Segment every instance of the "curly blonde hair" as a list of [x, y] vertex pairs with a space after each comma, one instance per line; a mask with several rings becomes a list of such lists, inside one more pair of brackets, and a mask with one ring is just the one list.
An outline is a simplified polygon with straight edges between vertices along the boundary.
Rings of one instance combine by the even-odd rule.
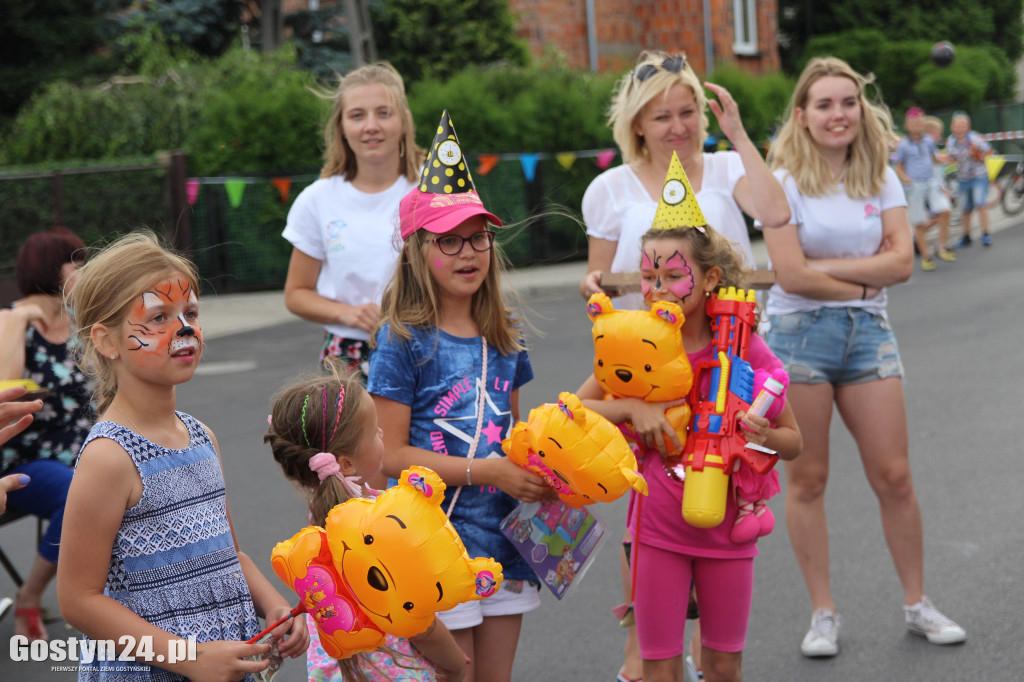
[[[880, 99], [868, 97], [867, 86], [873, 82], [873, 76], [865, 77], [854, 70], [844, 61], [835, 57], [817, 57], [808, 62], [798, 81], [785, 113], [784, 123], [768, 154], [768, 162], [772, 169], [783, 168], [793, 177], [800, 192], [806, 196], [819, 197], [837, 191], [839, 183], [843, 184], [846, 194], [852, 198], [865, 198], [879, 194], [883, 186], [889, 158], [889, 146], [897, 140], [890, 111]], [[814, 83], [825, 77], [838, 77], [850, 79], [856, 86], [861, 110], [861, 120], [856, 139], [849, 145], [846, 162], [839, 176], [834, 178], [827, 161], [814, 142], [808, 129], [797, 121], [797, 109], [804, 110], [808, 106], [809, 90]]]

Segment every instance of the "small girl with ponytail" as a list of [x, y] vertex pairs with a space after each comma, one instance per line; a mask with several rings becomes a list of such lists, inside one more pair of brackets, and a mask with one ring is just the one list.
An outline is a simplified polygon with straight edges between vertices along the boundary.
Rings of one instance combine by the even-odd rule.
[[[362, 385], [360, 374], [343, 369], [329, 358], [324, 367], [326, 374], [294, 382], [282, 389], [275, 397], [264, 442], [268, 443], [285, 476], [300, 486], [307, 498], [311, 523], [323, 527], [330, 509], [352, 498], [376, 494], [367, 483], [380, 476], [384, 447], [374, 404]], [[327, 655], [321, 647], [313, 620], [307, 614], [310, 643], [307, 653], [308, 679], [312, 682], [371, 682], [395, 680], [423, 682], [441, 679], [458, 682], [464, 677], [469, 661], [440, 619], [425, 633], [407, 640], [387, 635], [387, 645], [376, 651], [357, 654], [349, 659], [337, 660]]]

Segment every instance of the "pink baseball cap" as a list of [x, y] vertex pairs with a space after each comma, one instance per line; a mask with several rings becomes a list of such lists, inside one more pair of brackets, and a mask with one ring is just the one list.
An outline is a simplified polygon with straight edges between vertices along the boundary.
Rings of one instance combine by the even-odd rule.
[[420, 228], [436, 234], [442, 234], [450, 231], [469, 218], [479, 215], [495, 226], [502, 226], [501, 220], [487, 210], [475, 190], [449, 194], [436, 194], [423, 192], [418, 188], [414, 188], [400, 202], [399, 212], [401, 236], [404, 241]]
[[475, 216], [482, 216], [494, 226], [502, 227], [502, 222], [485, 208], [475, 188], [470, 171], [447, 110], [444, 110], [422, 171], [418, 186], [408, 193], [400, 202], [399, 213], [401, 238], [405, 240], [419, 229], [438, 234], [449, 232], [466, 220]]

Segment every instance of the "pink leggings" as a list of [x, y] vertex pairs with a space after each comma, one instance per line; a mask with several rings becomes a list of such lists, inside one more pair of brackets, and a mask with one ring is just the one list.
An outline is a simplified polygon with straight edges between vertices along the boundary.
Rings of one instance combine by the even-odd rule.
[[753, 558], [735, 559], [715, 559], [690, 556], [643, 544], [636, 547], [638, 553], [634, 555], [637, 567], [634, 607], [637, 631], [642, 657], [646, 660], [661, 660], [681, 656], [684, 649], [685, 618], [691, 581], [695, 584], [700, 616], [702, 645], [718, 651], [739, 652], [744, 649], [750, 613], [753, 578]]

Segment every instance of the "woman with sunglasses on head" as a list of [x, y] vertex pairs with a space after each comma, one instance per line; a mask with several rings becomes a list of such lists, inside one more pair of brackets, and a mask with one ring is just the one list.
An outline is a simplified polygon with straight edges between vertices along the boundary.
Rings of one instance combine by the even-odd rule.
[[[784, 225], [791, 217], [785, 195], [743, 127], [738, 107], [727, 90], [710, 82], [702, 84], [683, 56], [651, 51], [642, 53], [635, 68], [619, 80], [609, 112], [609, 121], [624, 164], [603, 173], [592, 182], [583, 197], [582, 210], [589, 240], [587, 273], [579, 286], [584, 299], [602, 291], [600, 280], [604, 272], [639, 272], [641, 255], [640, 238], [652, 223], [673, 151], [677, 153], [709, 224], [739, 247], [749, 268], [755, 266], [743, 212], [769, 226]], [[735, 150], [703, 153], [709, 121], [705, 110], [709, 107]], [[632, 294], [615, 301], [616, 308], [642, 308], [641, 295]], [[719, 99], [707, 99], [704, 86]]]
[[320, 178], [301, 192], [290, 209], [283, 237], [294, 245], [284, 288], [286, 307], [295, 315], [324, 326], [325, 334], [319, 360], [332, 355], [367, 376], [370, 333], [378, 321], [380, 296], [398, 255], [394, 227], [399, 201], [415, 186], [423, 161], [423, 152], [415, 146], [413, 118], [408, 106], [402, 77], [390, 64], [380, 63], [363, 66], [342, 77], [335, 94], [333, 110], [325, 129], [325, 161]]

